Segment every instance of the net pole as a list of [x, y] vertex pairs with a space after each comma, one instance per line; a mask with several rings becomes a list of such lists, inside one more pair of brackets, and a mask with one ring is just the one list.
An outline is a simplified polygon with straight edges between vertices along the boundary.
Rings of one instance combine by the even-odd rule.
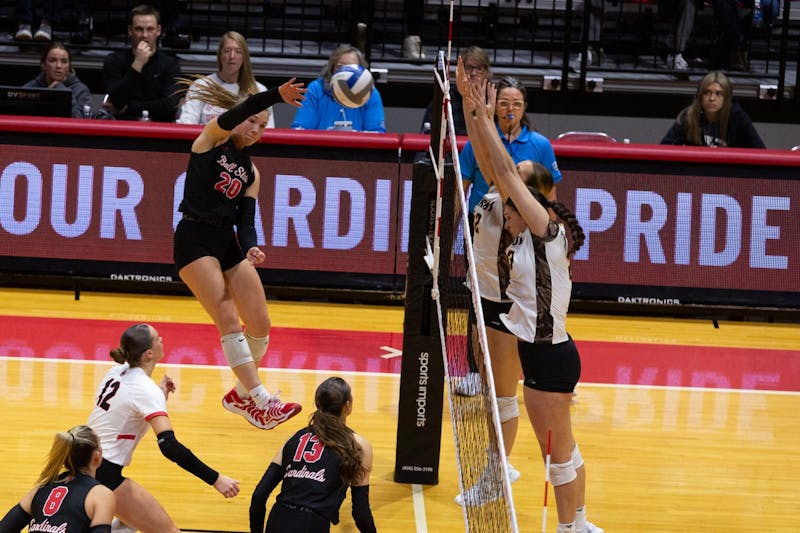
[[[442, 120], [440, 126], [438, 152], [436, 156], [437, 201], [436, 208], [433, 253], [433, 266], [432, 270], [433, 284], [431, 296], [434, 301], [439, 299], [439, 285], [440, 243], [441, 221], [445, 165], [444, 149], [448, 124], [448, 120]], [[440, 65], [443, 75], [439, 82], [443, 91], [443, 115], [449, 119], [451, 108], [449, 94], [449, 74], [452, 44], [452, 37], [454, 2], [450, 0], [449, 5], [448, 39], [446, 60], [444, 65]]]

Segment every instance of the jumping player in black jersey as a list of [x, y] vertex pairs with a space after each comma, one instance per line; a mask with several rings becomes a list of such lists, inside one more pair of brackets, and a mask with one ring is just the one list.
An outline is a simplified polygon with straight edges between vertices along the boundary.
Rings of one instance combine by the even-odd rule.
[[30, 531], [63, 531], [71, 533], [109, 533], [115, 509], [115, 498], [111, 491], [94, 479], [96, 470], [102, 461], [102, 451], [98, 437], [89, 426], [81, 425], [56, 434], [47, 462], [36, 484], [0, 521], [0, 531], [4, 533], [19, 533], [27, 526]]
[[311, 416], [309, 425], [294, 434], [276, 454], [252, 495], [250, 510], [250, 533], [264, 533], [265, 507], [269, 494], [282, 481], [282, 487], [270, 512], [265, 532], [296, 533], [327, 533], [331, 525], [339, 523], [339, 511], [349, 485], [351, 490], [352, 514], [360, 533], [374, 533], [376, 530], [369, 503], [369, 477], [372, 466], [372, 449], [369, 442], [346, 425], [347, 416], [352, 412], [353, 402], [351, 390], [347, 382], [338, 377], [331, 377], [320, 383], [315, 394], [316, 410]]
[[[265, 261], [265, 253], [258, 248], [254, 221], [260, 181], [259, 171], [252, 163], [245, 149], [259, 141], [267, 122], [267, 108], [282, 100], [299, 108], [306, 89], [293, 78], [279, 87], [252, 95], [241, 101], [220, 85], [210, 82], [197, 87], [191, 97], [228, 110], [208, 123], [192, 145], [182, 201], [179, 208], [183, 216], [176, 229], [174, 241], [174, 259], [180, 276], [213, 320], [220, 335], [224, 355], [238, 379], [236, 386], [223, 397], [223, 406], [230, 411], [243, 416], [253, 425], [262, 429], [271, 429], [301, 411], [300, 404], [282, 402], [262, 385], [257, 372], [258, 365], [266, 352], [269, 338], [270, 323], [263, 286], [254, 266]], [[183, 80], [187, 87], [194, 80]]]

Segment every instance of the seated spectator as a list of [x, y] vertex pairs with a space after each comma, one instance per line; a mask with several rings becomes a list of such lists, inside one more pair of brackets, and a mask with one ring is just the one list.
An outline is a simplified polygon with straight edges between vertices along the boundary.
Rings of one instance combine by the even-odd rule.
[[54, 41], [44, 49], [40, 59], [41, 72], [37, 77], [25, 83], [24, 87], [49, 88], [68, 90], [72, 92], [72, 118], [82, 118], [84, 105], [90, 105], [91, 97], [89, 88], [79, 80], [72, 68], [70, 53], [61, 42]]
[[732, 84], [727, 76], [717, 71], [711, 71], [702, 79], [693, 102], [681, 111], [673, 125], [662, 140], [660, 144], [705, 146], [718, 147], [765, 148], [765, 144], [755, 129], [748, 115], [737, 103], [732, 101]]
[[158, 3], [156, 7], [160, 8], [164, 30], [164, 34], [162, 38], [162, 43], [164, 47], [176, 49], [188, 49], [191, 45], [191, 37], [184, 27], [185, 21], [185, 15], [187, 11], [187, 0], [165, 0]]
[[302, 107], [297, 109], [291, 127], [295, 129], [326, 130], [334, 128], [334, 122], [343, 120], [351, 122], [354, 131], [386, 132], [384, 110], [382, 100], [378, 91], [373, 87], [370, 98], [363, 106], [356, 108], [347, 108], [335, 101], [330, 89], [330, 80], [336, 69], [346, 64], [358, 64], [367, 67], [366, 61], [360, 50], [350, 45], [345, 44], [336, 48], [330, 57], [320, 76], [309, 84]]
[[715, 21], [717, 22], [720, 32], [710, 62], [710, 67], [736, 71], [749, 71], [748, 60], [746, 52], [747, 46], [750, 40], [753, 0], [743, 0], [743, 4], [748, 10], [745, 17], [740, 16], [739, 0], [712, 0]]
[[32, 39], [36, 41], [46, 42], [52, 40], [52, 31], [53, 23], [60, 20], [61, 1], [55, 0], [44, 0], [42, 3], [43, 14], [37, 31], [33, 34], [32, 29], [34, 14], [34, 4], [33, 0], [17, 0], [16, 15], [19, 21], [19, 25], [14, 38], [19, 41], [29, 41]]
[[161, 34], [160, 13], [151, 5], [139, 5], [130, 11], [128, 19], [128, 33], [131, 39], [132, 49], [113, 52], [104, 59], [103, 76], [108, 99], [105, 105], [118, 119], [137, 120], [141, 117], [143, 111], [148, 111], [152, 121], [174, 122], [179, 100], [177, 93], [176, 79], [181, 76], [180, 66], [176, 58], [165, 53], [158, 48], [158, 39]]
[[[463, 60], [464, 68], [466, 73], [469, 77], [470, 83], [477, 85], [483, 80], [491, 80], [492, 75], [489, 57], [485, 50], [477, 46], [470, 46], [461, 56]], [[450, 97], [453, 114], [452, 115], [456, 134], [462, 136], [467, 134], [464, 120], [462, 102], [461, 96], [453, 84], [451, 86]], [[421, 133], [425, 134], [429, 134], [431, 130], [432, 110], [432, 102], [427, 107], [424, 115], [421, 129]]]
[[[590, 66], [598, 66], [602, 64], [604, 60], [604, 52], [601, 46], [601, 37], [604, 15], [604, 0], [592, 0], [588, 2], [584, 1], [583, 6], [584, 13], [588, 10], [588, 20], [584, 19], [587, 23], [584, 29], [586, 37], [586, 63]], [[572, 64], [574, 69], [579, 69], [583, 59], [583, 51], [576, 56]]]
[[[186, 124], [206, 124], [212, 119], [223, 113], [225, 110], [204, 102], [196, 97], [197, 89], [194, 85], [206, 85], [210, 82], [214, 82], [230, 92], [243, 98], [251, 94], [266, 91], [266, 87], [255, 80], [252, 69], [247, 41], [239, 32], [229, 31], [222, 35], [217, 52], [217, 59], [218, 71], [203, 78], [197, 79], [187, 93], [186, 98], [181, 107], [179, 119], [175, 122]], [[268, 117], [267, 128], [274, 128], [274, 114], [271, 107], [267, 109]]]

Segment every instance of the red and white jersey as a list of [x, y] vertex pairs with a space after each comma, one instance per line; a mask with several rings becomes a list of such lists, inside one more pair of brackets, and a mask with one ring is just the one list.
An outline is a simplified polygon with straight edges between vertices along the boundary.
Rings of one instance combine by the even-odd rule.
[[507, 292], [514, 303], [507, 314], [500, 314], [501, 319], [507, 328], [519, 338], [530, 343], [557, 344], [569, 340], [566, 328], [566, 317], [571, 296], [571, 282], [567, 252], [567, 239], [564, 226], [559, 224], [558, 234], [552, 241], [546, 242], [534, 237], [528, 229], [519, 235], [508, 248], [506, 252], [511, 266], [511, 281]]
[[509, 298], [506, 292], [509, 282], [509, 268], [505, 252], [506, 248], [511, 244], [512, 238], [509, 232], [504, 229], [504, 221], [503, 212], [504, 202], [495, 187], [491, 187], [479, 202], [474, 209], [473, 238], [473, 247], [479, 292], [481, 297], [494, 302], [508, 302]]
[[165, 394], [154, 381], [139, 367], [132, 368], [126, 363], [114, 367], [107, 372], [96, 391], [95, 398], [95, 406], [88, 419], [88, 424], [100, 438], [103, 454], [103, 458], [117, 465], [126, 466], [130, 464], [133, 452], [141, 438], [146, 434], [150, 426], [148, 421], [157, 416], [167, 415]]

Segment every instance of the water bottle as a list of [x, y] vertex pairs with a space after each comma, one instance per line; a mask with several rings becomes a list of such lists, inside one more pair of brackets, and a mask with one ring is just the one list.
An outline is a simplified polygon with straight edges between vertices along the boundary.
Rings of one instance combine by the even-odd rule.
[[762, 6], [760, 0], [755, 0], [753, 9], [752, 18], [752, 26], [755, 28], [762, 28], [764, 23]]
[[92, 118], [91, 109], [90, 105], [84, 105], [83, 107], [82, 116], [83, 118], [87, 118], [88, 119]]
[[149, 112], [148, 110], [142, 110], [141, 116], [139, 120], [142, 121], [146, 122], [150, 121]]
[[333, 126], [328, 129], [342, 131], [353, 131], [352, 122], [348, 120], [344, 109], [340, 109], [341, 114], [343, 119], [334, 121]]

